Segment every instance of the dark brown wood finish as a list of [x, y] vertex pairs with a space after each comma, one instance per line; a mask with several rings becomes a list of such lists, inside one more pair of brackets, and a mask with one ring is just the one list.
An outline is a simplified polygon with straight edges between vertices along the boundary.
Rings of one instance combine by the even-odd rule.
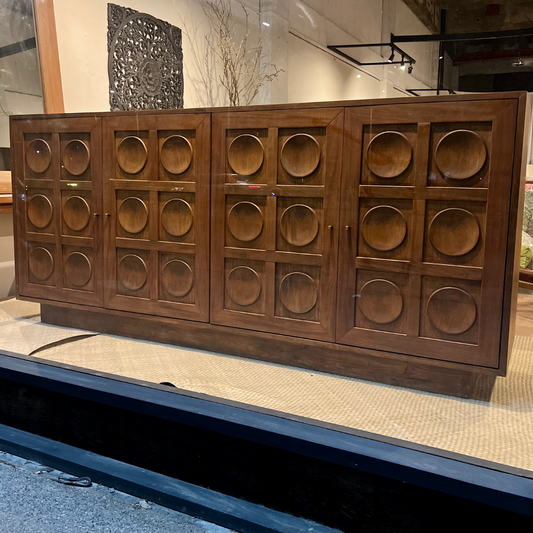
[[338, 226], [338, 210], [342, 149], [343, 109], [317, 109], [313, 111], [226, 113], [213, 115], [213, 128], [211, 310], [213, 323], [316, 339], [335, 340], [335, 291]]
[[[475, 394], [475, 385], [479, 372], [476, 367], [391, 353], [365, 348], [361, 348], [314, 340], [211, 324], [144, 315], [123, 311], [101, 310], [70, 304], [50, 305], [42, 305], [42, 319], [46, 323], [76, 327], [82, 324], [85, 329], [207, 350], [357, 378], [425, 391], [470, 398]], [[481, 369], [486, 374], [484, 378], [494, 379], [498, 372], [491, 369]]]
[[[155, 339], [417, 388], [459, 394], [453, 380], [471, 385], [474, 371], [504, 376], [513, 334], [513, 319], [518, 277], [516, 236], [521, 210], [522, 143], [526, 110], [524, 93], [270, 106], [249, 108], [84, 114], [59, 117], [11, 117], [18, 297], [48, 303], [42, 319], [67, 325], [75, 315], [79, 327]], [[143, 320], [151, 325], [148, 332], [136, 332]], [[63, 307], [52, 313], [53, 302]]]
[[102, 190], [102, 146], [100, 117], [12, 121], [13, 173], [14, 192], [17, 199], [15, 206], [17, 285], [19, 295], [99, 306], [103, 305], [102, 281], [103, 277]]
[[[495, 101], [452, 105], [435, 103], [422, 106], [414, 104], [347, 109], [341, 214], [341, 225], [346, 228], [340, 239], [337, 342], [496, 368], [499, 364], [499, 346], [503, 296], [502, 283], [505, 272], [507, 234], [517, 108], [516, 100]], [[398, 159], [396, 146], [401, 140], [402, 158]]]
[[204, 321], [209, 321], [209, 198], [210, 170], [210, 115], [192, 113], [172, 116], [145, 116], [141, 119], [131, 116], [104, 118], [104, 165], [106, 282], [105, 293], [105, 307], [158, 315]]

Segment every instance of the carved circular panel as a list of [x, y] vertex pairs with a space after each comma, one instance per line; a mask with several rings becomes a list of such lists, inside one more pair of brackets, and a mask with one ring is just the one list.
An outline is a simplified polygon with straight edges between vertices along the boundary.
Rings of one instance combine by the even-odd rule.
[[390, 206], [376, 206], [369, 210], [363, 218], [361, 226], [361, 232], [364, 239], [368, 245], [377, 250], [384, 251], [389, 251], [395, 249], [404, 241], [407, 231], [407, 224], [404, 215], [397, 208]]
[[411, 145], [406, 136], [398, 132], [391, 131], [387, 131], [379, 134], [372, 138], [366, 150], [366, 159], [367, 165], [372, 172], [379, 177], [384, 178], [393, 178], [398, 176], [404, 172], [408, 167], [412, 158], [412, 150]]
[[36, 194], [29, 199], [27, 209], [27, 214], [30, 221], [35, 227], [42, 229], [48, 226], [52, 219], [53, 213], [53, 209], [51, 201], [45, 196], [41, 194]]
[[232, 169], [238, 174], [242, 176], [251, 176], [260, 169], [263, 163], [264, 155], [264, 151], [263, 146], [259, 138], [250, 134], [242, 134], [233, 139], [229, 147], [228, 154], [228, 161]]
[[282, 235], [287, 242], [295, 246], [304, 246], [312, 242], [318, 234], [319, 224], [315, 211], [309, 206], [302, 204], [294, 204], [283, 211], [280, 221], [280, 230]]
[[279, 292], [280, 299], [284, 306], [290, 311], [296, 314], [303, 314], [309, 312], [316, 304], [318, 297], [317, 287], [313, 279], [307, 274], [299, 272], [294, 272], [286, 275], [280, 283]]
[[161, 217], [161, 223], [166, 232], [175, 237], [180, 237], [188, 233], [191, 228], [193, 221], [193, 216], [191, 206], [185, 201], [177, 197], [166, 202], [162, 210]]
[[188, 169], [192, 161], [192, 156], [193, 150], [191, 144], [188, 139], [180, 135], [174, 135], [167, 138], [162, 145], [161, 149], [160, 160], [163, 167], [169, 172], [173, 174], [181, 174]]
[[474, 300], [470, 294], [463, 290], [455, 287], [445, 287], [435, 291], [430, 297], [427, 304], [427, 315], [430, 322], [435, 328], [444, 333], [453, 335], [457, 335], [466, 332], [474, 324], [477, 314], [477, 309]]
[[437, 167], [446, 177], [454, 179], [466, 179], [472, 177], [480, 171], [484, 164], [487, 156], [487, 152], [485, 144], [479, 134], [469, 130], [456, 130], [445, 135], [439, 142], [436, 149], [435, 159]]
[[135, 136], [129, 136], [122, 139], [117, 149], [117, 161], [121, 169], [128, 174], [137, 174], [143, 169], [147, 161], [147, 149], [142, 139]]
[[42, 247], [36, 247], [31, 253], [29, 259], [29, 270], [35, 278], [41, 281], [47, 280], [52, 274], [54, 270], [54, 260], [50, 251]]
[[136, 197], [128, 197], [121, 204], [118, 211], [118, 220], [123, 229], [127, 232], [133, 234], [139, 233], [145, 228], [148, 221], [148, 209], [145, 203], [140, 199]]
[[228, 228], [231, 234], [237, 239], [244, 242], [249, 242], [254, 240], [260, 235], [263, 228], [263, 215], [259, 207], [251, 202], [244, 201], [234, 205], [229, 212], [228, 217]]
[[252, 268], [245, 266], [239, 266], [232, 269], [229, 273], [226, 279], [226, 290], [230, 298], [237, 304], [243, 306], [247, 306], [251, 305], [257, 301], [261, 293], [261, 282], [259, 276]]
[[392, 322], [398, 318], [401, 314], [403, 309], [403, 298], [400, 290], [397, 285], [390, 281], [382, 279], [376, 279], [369, 281], [362, 286], [358, 300], [359, 307], [364, 316], [373, 322], [380, 324], [387, 324]]
[[26, 151], [26, 161], [30, 169], [36, 173], [42, 173], [46, 171], [50, 165], [51, 161], [51, 151], [50, 147], [46, 141], [42, 139], [34, 139], [29, 144]]
[[319, 164], [321, 155], [320, 151], [320, 147], [316, 139], [312, 135], [300, 133], [289, 137], [285, 142], [281, 150], [281, 163], [286, 172], [293, 177], [302, 178], [308, 176], [315, 171]]
[[77, 176], [83, 174], [88, 168], [90, 160], [90, 154], [88, 146], [81, 140], [74, 139], [67, 143], [64, 149], [63, 160], [63, 164], [66, 170], [71, 174]]
[[181, 260], [171, 260], [164, 265], [162, 271], [162, 284], [166, 291], [173, 296], [179, 298], [186, 296], [192, 289], [194, 278], [193, 273], [189, 265], [185, 262]]
[[65, 277], [76, 287], [83, 287], [89, 282], [92, 272], [91, 264], [89, 258], [84, 254], [80, 252], [72, 252], [68, 257], [65, 263]]
[[122, 284], [126, 288], [133, 291], [138, 291], [144, 286], [147, 280], [147, 268], [143, 259], [136, 255], [132, 254], [127, 254], [119, 261], [117, 272], [117, 278]]
[[429, 236], [431, 244], [439, 251], [444, 254], [450, 256], [460, 256], [469, 252], [475, 247], [479, 240], [480, 234], [480, 229], [476, 216], [466, 209], [450, 208], [437, 213], [432, 220], [429, 227]]
[[71, 196], [65, 203], [63, 207], [63, 213], [62, 213], [65, 224], [71, 229], [75, 231], [81, 231], [87, 227], [90, 219], [90, 208], [87, 202], [84, 198], [77, 196]]

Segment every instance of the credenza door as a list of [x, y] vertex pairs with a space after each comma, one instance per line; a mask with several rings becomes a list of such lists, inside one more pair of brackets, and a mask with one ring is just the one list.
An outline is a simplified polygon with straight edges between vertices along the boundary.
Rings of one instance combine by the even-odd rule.
[[146, 116], [112, 116], [103, 118], [105, 212], [104, 217], [105, 251], [105, 306], [110, 308], [149, 314], [201, 321], [209, 321], [209, 252], [210, 118], [208, 114], [174, 113], [170, 115]]
[[102, 281], [103, 263], [101, 223], [102, 213], [101, 169], [102, 163], [100, 118], [67, 118], [58, 119], [12, 120], [11, 125], [11, 144], [13, 152], [13, 183], [17, 292], [18, 296], [91, 305], [103, 305]]
[[340, 238], [337, 328], [337, 341], [344, 344], [490, 367], [498, 367], [507, 239], [517, 108], [516, 100], [481, 101], [390, 105], [347, 108], [346, 115], [341, 212], [341, 226], [346, 228]]
[[213, 113], [211, 316], [212, 323], [314, 339], [335, 340], [335, 320], [339, 197], [342, 153], [343, 109], [326, 109]]

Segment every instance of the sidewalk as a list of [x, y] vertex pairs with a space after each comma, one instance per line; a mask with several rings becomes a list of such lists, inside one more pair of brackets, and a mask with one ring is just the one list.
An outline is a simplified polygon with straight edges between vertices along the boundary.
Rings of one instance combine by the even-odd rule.
[[228, 529], [209, 523], [137, 498], [95, 483], [90, 487], [79, 487], [60, 484], [56, 481], [61, 473], [38, 464], [0, 451], [0, 533], [232, 533]]

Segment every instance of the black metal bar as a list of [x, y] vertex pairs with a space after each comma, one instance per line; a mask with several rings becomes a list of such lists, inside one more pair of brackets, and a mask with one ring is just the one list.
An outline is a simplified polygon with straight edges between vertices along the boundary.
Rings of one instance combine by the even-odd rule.
[[6, 57], [12, 55], [18, 54], [27, 50], [36, 48], [36, 39], [37, 38], [33, 37], [19, 42], [4, 46], [0, 48], [0, 58]]
[[493, 32], [464, 33], [441, 35], [443, 34], [420, 35], [412, 35], [394, 36], [393, 43], [431, 42], [432, 41], [454, 41], [479, 40], [502, 39], [512, 37], [519, 37], [533, 35], [533, 26], [531, 28]]
[[385, 47], [389, 47], [401, 56], [405, 58], [407, 63], [416, 63], [415, 59], [399, 47], [392, 42], [386, 43], [357, 44], [351, 45], [329, 45], [327, 48], [336, 52], [351, 60], [356, 62], [360, 65], [377, 65], [383, 63], [362, 63], [347, 55], [342, 53], [338, 48], [358, 48]]
[[[418, 89], [406, 89], [404, 90], [415, 96], [420, 96], [416, 93], [421, 92], [428, 92], [437, 91], [437, 89], [435, 88], [422, 88]], [[457, 94], [451, 89], [443, 89], [449, 92], [447, 93], [449, 94]]]

